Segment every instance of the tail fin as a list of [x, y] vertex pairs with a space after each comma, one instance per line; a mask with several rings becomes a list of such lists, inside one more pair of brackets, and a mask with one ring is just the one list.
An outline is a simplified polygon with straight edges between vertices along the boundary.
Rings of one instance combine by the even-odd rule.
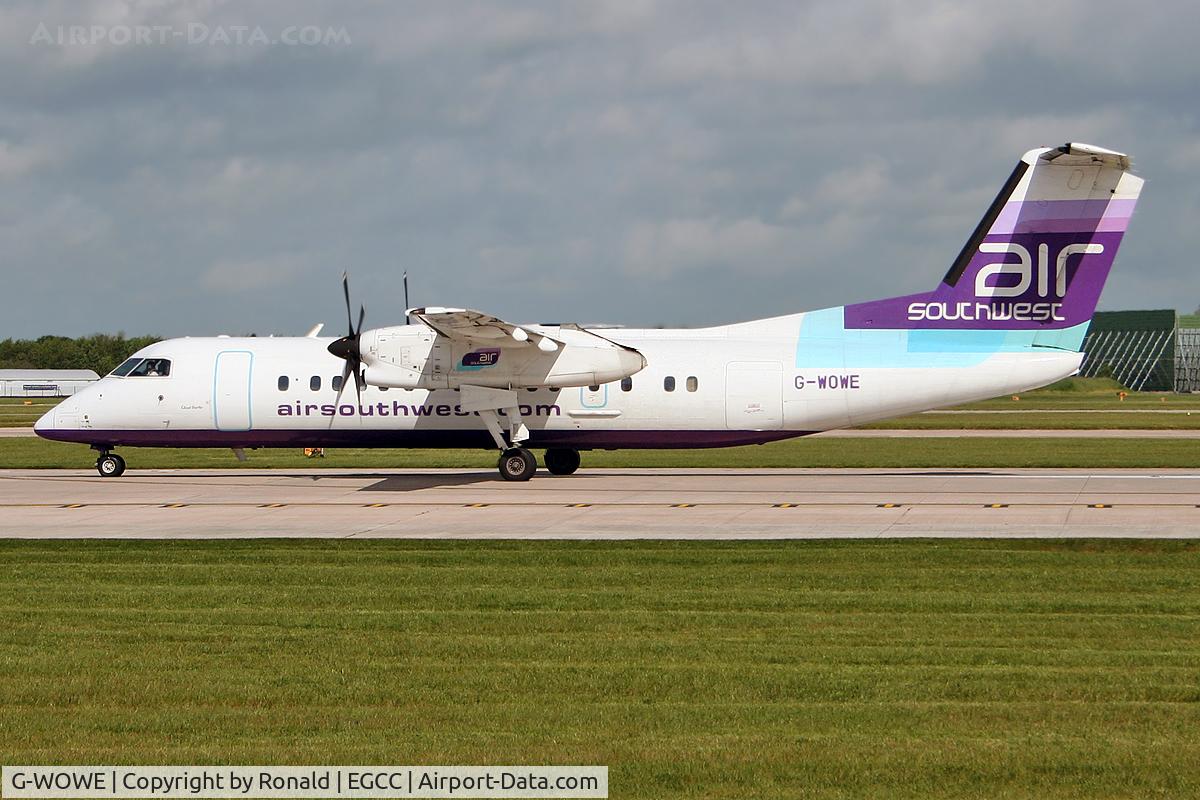
[[1126, 155], [1085, 144], [1069, 143], [1060, 147], [1027, 151], [937, 289], [932, 292], [845, 306], [845, 329], [1063, 330], [1083, 327], [1090, 321], [1144, 181], [1128, 172], [1131, 163]]

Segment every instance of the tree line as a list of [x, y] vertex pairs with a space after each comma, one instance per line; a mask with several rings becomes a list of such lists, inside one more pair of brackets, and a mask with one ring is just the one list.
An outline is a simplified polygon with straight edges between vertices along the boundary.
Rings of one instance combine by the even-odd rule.
[[162, 339], [156, 336], [126, 337], [123, 332], [115, 335], [103, 334], [74, 338], [58, 336], [43, 336], [34, 340], [6, 339], [0, 342], [0, 369], [92, 369], [102, 376], [108, 373], [132, 353]]

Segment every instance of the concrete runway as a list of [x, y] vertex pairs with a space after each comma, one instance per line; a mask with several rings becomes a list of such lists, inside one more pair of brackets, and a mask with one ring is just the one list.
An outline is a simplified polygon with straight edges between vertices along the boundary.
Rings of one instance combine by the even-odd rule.
[[1200, 472], [1160, 470], [982, 470], [660, 469], [654, 470], [588, 469], [566, 479], [540, 474], [527, 484], [504, 483], [492, 470], [133, 470], [119, 479], [104, 479], [84, 470], [0, 470], [0, 536], [27, 538], [115, 537], [119, 538], [372, 537], [632, 539], [959, 537], [1188, 537], [1200, 536]]

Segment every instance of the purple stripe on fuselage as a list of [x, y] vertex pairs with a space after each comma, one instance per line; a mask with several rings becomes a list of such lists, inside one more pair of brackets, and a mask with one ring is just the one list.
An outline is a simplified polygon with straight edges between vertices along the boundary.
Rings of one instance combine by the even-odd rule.
[[[224, 448], [327, 447], [398, 448], [471, 448], [494, 449], [494, 443], [486, 430], [317, 430], [283, 429], [243, 431], [189, 430], [180, 429], [131, 430], [52, 429], [38, 431], [38, 435], [46, 439], [108, 447], [220, 447]], [[649, 430], [606, 430], [602, 431], [532, 430], [527, 447], [568, 447], [586, 449], [682, 449], [724, 447], [766, 443], [810, 434], [815, 431]]]

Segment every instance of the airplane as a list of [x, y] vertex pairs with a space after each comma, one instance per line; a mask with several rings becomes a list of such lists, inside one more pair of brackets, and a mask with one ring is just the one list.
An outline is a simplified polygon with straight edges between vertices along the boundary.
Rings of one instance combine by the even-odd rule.
[[[120, 476], [127, 466], [117, 447], [228, 447], [241, 459], [246, 449], [278, 447], [495, 448], [503, 480], [530, 480], [538, 466], [531, 448], [544, 449], [543, 465], [553, 476], [574, 474], [586, 449], [699, 448], [760, 444], [1037, 388], [1079, 372], [1082, 342], [1142, 187], [1125, 154], [1077, 142], [1025, 153], [945, 275], [932, 291], [727, 325], [696, 329], [589, 328], [570, 324], [513, 324], [469, 308], [424, 307], [408, 309], [409, 324], [363, 330], [365, 307], [352, 319], [348, 278], [343, 276], [348, 332], [340, 338], [318, 337], [319, 327], [303, 337], [175, 338], [142, 348], [101, 380], [59, 404], [34, 425], [38, 436], [89, 445], [99, 453], [95, 466], [102, 477]], [[881, 267], [896, 268], [884, 255]]]

